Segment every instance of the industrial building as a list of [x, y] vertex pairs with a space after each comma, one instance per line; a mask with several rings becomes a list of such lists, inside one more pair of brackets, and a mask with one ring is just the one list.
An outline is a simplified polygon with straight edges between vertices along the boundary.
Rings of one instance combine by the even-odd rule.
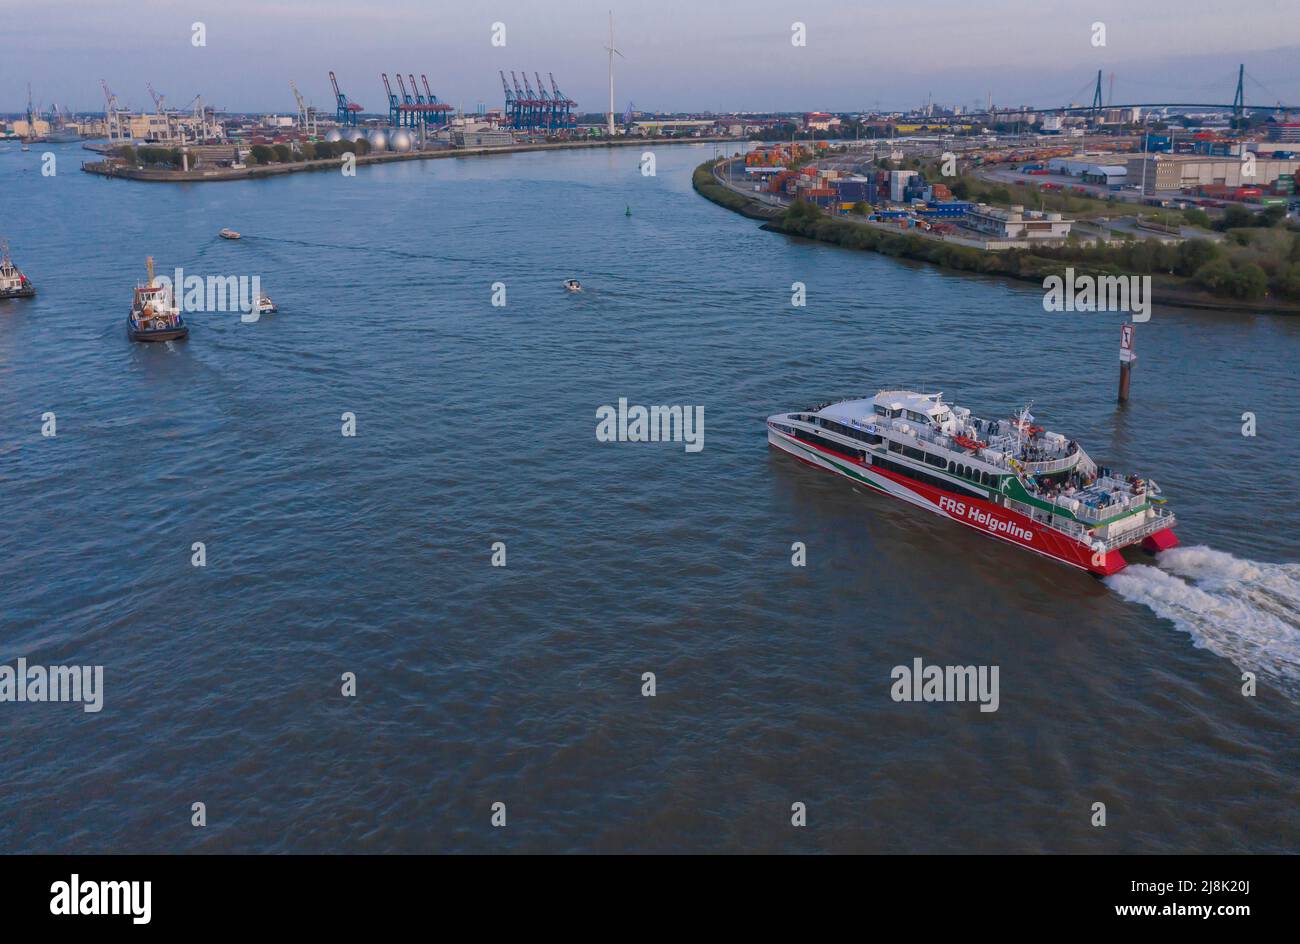
[[1254, 176], [1243, 177], [1245, 162], [1239, 157], [1220, 158], [1196, 155], [1148, 154], [1127, 158], [1127, 183], [1143, 185], [1147, 191], [1175, 191], [1211, 185], [1222, 185], [1234, 188], [1244, 186], [1269, 186], [1284, 175], [1293, 175], [1300, 166], [1300, 159], [1282, 159], [1259, 156], [1254, 163]]
[[500, 147], [513, 145], [517, 143], [513, 134], [506, 130], [483, 130], [453, 130], [451, 134], [452, 144], [457, 147]]
[[1072, 221], [1063, 219], [1060, 213], [1052, 212], [1026, 211], [1023, 206], [1013, 206], [1006, 210], [980, 203], [969, 209], [965, 217], [965, 225], [969, 228], [1002, 239], [1029, 240], [1064, 240], [1070, 233]]

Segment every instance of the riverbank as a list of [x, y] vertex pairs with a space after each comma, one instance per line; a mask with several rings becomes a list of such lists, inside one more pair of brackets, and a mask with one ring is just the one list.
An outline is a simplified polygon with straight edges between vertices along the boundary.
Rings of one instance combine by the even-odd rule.
[[[1082, 275], [1134, 275], [1133, 270], [1120, 265], [1058, 259], [1038, 254], [1032, 249], [1011, 249], [991, 251], [913, 234], [899, 234], [823, 214], [801, 217], [717, 183], [711, 160], [693, 170], [693, 189], [708, 200], [749, 218], [763, 221], [762, 230], [933, 264], [960, 271], [1012, 278], [1041, 285], [1049, 275], [1065, 276], [1067, 267]], [[1260, 314], [1300, 315], [1300, 305], [1272, 298], [1254, 301], [1213, 295], [1187, 277], [1151, 272], [1152, 303], [1179, 307]]]
[[[239, 168], [217, 167], [199, 167], [188, 171], [134, 167], [111, 161], [86, 162], [80, 167], [83, 172], [108, 177], [150, 182], [188, 183], [259, 179], [295, 173], [336, 170], [342, 166], [344, 158], [328, 159], [248, 166]], [[357, 166], [403, 161], [518, 153], [553, 150], [578, 149], [732, 142], [741, 143], [732, 138], [709, 137], [685, 139], [665, 138], [645, 138], [513, 145], [501, 147], [453, 148], [426, 151], [386, 152], [357, 155], [354, 160]]]

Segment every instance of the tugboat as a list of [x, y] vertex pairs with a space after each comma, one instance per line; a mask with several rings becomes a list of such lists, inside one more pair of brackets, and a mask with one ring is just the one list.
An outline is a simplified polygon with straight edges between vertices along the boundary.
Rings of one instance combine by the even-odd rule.
[[147, 257], [147, 283], [136, 287], [131, 311], [128, 317], [128, 333], [131, 340], [143, 342], [166, 341], [183, 339], [188, 336], [189, 330], [173, 300], [171, 287], [155, 284], [153, 257]]
[[566, 290], [573, 293], [581, 292], [582, 288], [581, 283], [576, 279], [571, 278], [566, 280], [564, 283]]
[[220, 230], [218, 235], [222, 238], [232, 240], [236, 240], [241, 239], [241, 233], [229, 228], [224, 228]]
[[36, 293], [35, 287], [31, 282], [11, 261], [7, 242], [0, 240], [0, 299], [15, 298], [32, 298]]
[[1152, 554], [1177, 546], [1175, 523], [1156, 482], [1096, 464], [1077, 442], [1035, 424], [1027, 406], [1011, 419], [980, 420], [969, 409], [944, 402], [941, 394], [887, 389], [870, 398], [845, 400], [767, 418], [769, 444], [815, 467], [834, 472], [882, 494], [897, 498], [996, 538], [1101, 577], [1113, 574], [1127, 565], [1120, 551], [1136, 544]]

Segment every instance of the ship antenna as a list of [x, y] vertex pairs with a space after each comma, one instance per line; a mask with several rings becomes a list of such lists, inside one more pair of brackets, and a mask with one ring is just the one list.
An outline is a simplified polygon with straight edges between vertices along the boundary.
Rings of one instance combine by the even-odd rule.
[[146, 261], [148, 278], [147, 284], [148, 288], [153, 286], [154, 276], [154, 261], [152, 256], [148, 256]]
[[1, 263], [7, 266], [10, 262], [8, 241], [0, 238], [0, 263]]

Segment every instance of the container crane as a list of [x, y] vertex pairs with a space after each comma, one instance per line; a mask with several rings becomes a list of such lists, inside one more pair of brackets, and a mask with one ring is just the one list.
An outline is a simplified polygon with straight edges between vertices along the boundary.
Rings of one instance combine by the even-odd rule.
[[528, 81], [526, 72], [522, 72], [525, 90], [531, 107], [529, 126], [532, 128], [541, 127], [544, 123], [543, 102], [534, 92]]
[[571, 111], [578, 105], [562, 93], [555, 81], [553, 73], [548, 73], [552, 89], [553, 101], [560, 112], [561, 125], [565, 127], [572, 127], [577, 123]]
[[519, 105], [521, 122], [519, 127], [526, 128], [531, 128], [533, 124], [533, 109], [534, 105], [531, 94], [525, 95], [513, 70], [511, 76], [515, 91], [516, 100]]
[[401, 74], [396, 72], [396, 77], [401, 94], [402, 106], [398, 109], [399, 127], [403, 119], [410, 128], [414, 130], [417, 123], [417, 118], [421, 117], [415, 101], [411, 94], [407, 91], [405, 83]]
[[381, 73], [381, 78], [384, 85], [388, 101], [389, 110], [388, 121], [390, 126], [397, 127], [401, 127], [402, 115], [402, 108], [401, 103], [398, 97], [392, 90], [388, 77], [386, 73]]
[[542, 122], [548, 130], [555, 130], [557, 117], [555, 105], [551, 97], [547, 92], [543, 84], [539, 73], [535, 71], [534, 75], [537, 81], [538, 98], [540, 103]]
[[503, 86], [505, 98], [504, 105], [506, 118], [509, 125], [514, 128], [521, 128], [519, 109], [519, 103], [506, 80], [503, 71], [499, 70]]
[[358, 115], [362, 110], [362, 105], [349, 101], [346, 95], [340, 91], [334, 72], [330, 71], [329, 76], [336, 100], [336, 121], [342, 126], [356, 126]]
[[[447, 122], [453, 107], [440, 102], [431, 91], [426, 75], [422, 73], [421, 78], [425, 92], [427, 104], [434, 123], [441, 125]], [[411, 83], [414, 87], [414, 79]]]

